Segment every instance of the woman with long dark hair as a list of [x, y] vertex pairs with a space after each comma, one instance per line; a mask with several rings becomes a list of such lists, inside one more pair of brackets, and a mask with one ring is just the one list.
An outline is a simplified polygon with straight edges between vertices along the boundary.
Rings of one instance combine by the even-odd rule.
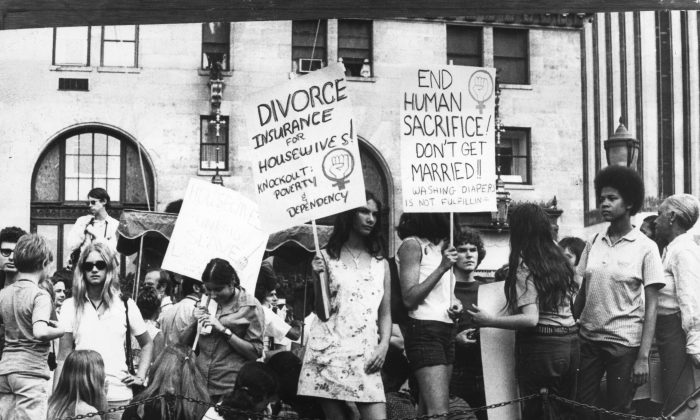
[[[542, 208], [533, 204], [524, 204], [515, 208], [510, 216], [510, 251], [508, 275], [504, 286], [508, 315], [498, 315], [487, 313], [475, 305], [467, 311], [480, 326], [510, 329], [516, 329], [517, 377], [521, 395], [525, 396], [538, 393], [541, 388], [548, 388], [549, 392], [567, 398], [574, 398], [577, 368], [579, 363], [578, 331], [571, 310], [572, 299], [578, 289], [573, 270], [562, 250], [553, 240], [549, 218]], [[525, 403], [523, 416], [524, 420], [537, 420], [546, 418], [541, 402], [530, 400]]]
[[[184, 346], [173, 344], [165, 347], [155, 360], [149, 371], [148, 387], [139, 393], [133, 400], [140, 401], [163, 395], [182, 396], [196, 400], [209, 402], [206, 379], [195, 363], [195, 355], [189, 346]], [[183, 398], [176, 398], [169, 408], [164, 399], [157, 399], [144, 404], [130, 407], [124, 413], [121, 420], [162, 420], [171, 419], [186, 420], [200, 420], [207, 410], [205, 405], [195, 403]]]
[[435, 415], [448, 413], [449, 408], [449, 385], [455, 358], [455, 345], [456, 325], [454, 321], [462, 311], [462, 303], [454, 296], [449, 271], [458, 259], [457, 249], [447, 244], [450, 236], [450, 224], [449, 215], [442, 213], [403, 213], [396, 231], [403, 241], [398, 250], [396, 260], [398, 266], [402, 300], [408, 312], [408, 320], [402, 328], [406, 354], [418, 383], [419, 393], [419, 414]]
[[105, 370], [103, 360], [98, 352], [91, 350], [75, 350], [66, 358], [63, 371], [58, 379], [56, 389], [49, 400], [47, 419], [57, 419], [93, 413], [107, 409], [105, 390]]
[[325, 271], [328, 275], [330, 290], [330, 317], [326, 322], [316, 319], [310, 326], [309, 339], [299, 380], [298, 394], [319, 398], [327, 419], [349, 419], [351, 415], [344, 401], [355, 402], [363, 419], [386, 419], [385, 398], [380, 372], [388, 349], [391, 332], [390, 295], [390, 278], [388, 264], [382, 255], [380, 215], [381, 203], [368, 192], [366, 205], [337, 216], [333, 232], [322, 257], [316, 257], [313, 262], [314, 273]]

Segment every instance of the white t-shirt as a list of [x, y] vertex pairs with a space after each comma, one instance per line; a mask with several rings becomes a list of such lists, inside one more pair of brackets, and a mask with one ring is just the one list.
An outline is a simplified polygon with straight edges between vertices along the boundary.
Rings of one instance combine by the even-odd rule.
[[273, 338], [275, 341], [277, 343], [283, 339], [292, 327], [288, 324], [270, 308], [265, 306], [262, 306], [265, 318], [265, 323], [264, 336]]
[[[126, 313], [124, 303], [120, 298], [116, 298], [109, 308], [99, 317], [95, 308], [88, 302], [84, 305], [78, 328], [75, 328], [75, 309], [74, 298], [68, 298], [64, 303], [58, 320], [66, 333], [72, 333], [76, 350], [87, 349], [98, 351], [103, 358], [108, 386], [107, 401], [114, 401], [127, 400], [133, 397], [132, 390], [121, 382], [128, 374], [124, 347], [126, 330]], [[130, 327], [132, 336], [139, 336], [147, 331], [146, 325], [135, 302], [130, 298], [128, 302]]]

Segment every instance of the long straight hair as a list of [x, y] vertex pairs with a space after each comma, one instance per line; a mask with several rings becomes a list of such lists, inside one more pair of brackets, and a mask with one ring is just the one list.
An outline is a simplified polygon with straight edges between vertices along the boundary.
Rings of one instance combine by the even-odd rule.
[[105, 380], [104, 362], [100, 354], [93, 350], [75, 350], [69, 354], [64, 363], [63, 368], [56, 387], [48, 403], [48, 419], [56, 419], [75, 415], [76, 406], [80, 400], [99, 410], [103, 410], [107, 408], [104, 384]]
[[118, 260], [115, 252], [110, 245], [101, 241], [94, 241], [85, 248], [81, 253], [74, 271], [73, 290], [73, 297], [75, 309], [75, 324], [73, 328], [74, 333], [78, 329], [85, 304], [87, 303], [86, 290], [87, 292], [87, 275], [82, 269], [82, 265], [87, 259], [90, 253], [94, 251], [100, 254], [102, 260], [106, 262], [106, 278], [102, 288], [101, 296], [103, 305], [105, 305], [105, 309], [109, 309], [120, 296], [118, 273]]
[[[354, 217], [361, 210], [358, 208], [339, 213], [336, 217], [333, 231], [329, 239], [326, 249], [331, 258], [336, 259], [340, 258], [341, 248], [349, 238], [353, 225]], [[376, 203], [379, 213], [376, 222], [368, 236], [364, 238], [364, 244], [368, 253], [374, 257], [382, 257], [384, 248], [381, 233], [382, 229], [381, 216], [382, 204], [370, 191], [365, 191], [366, 201], [372, 200]]]
[[[167, 345], [154, 362], [149, 371], [149, 382], [148, 387], [135, 397], [134, 402], [165, 394], [182, 395], [186, 397], [201, 401], [208, 402], [209, 398], [206, 379], [195, 363], [195, 354], [189, 347], [178, 345]], [[200, 420], [207, 408], [187, 400], [178, 398], [175, 402], [173, 418], [183, 420]], [[163, 419], [168, 418], [168, 408], [162, 399], [149, 403], [149, 414], [160, 413]]]
[[510, 216], [510, 246], [509, 269], [505, 284], [506, 297], [508, 309], [514, 314], [517, 310], [517, 301], [516, 282], [518, 267], [522, 262], [529, 270], [537, 293], [540, 310], [557, 313], [560, 306], [568, 305], [570, 297], [579, 289], [574, 279], [574, 273], [572, 268], [560, 247], [554, 242], [549, 218], [542, 208], [534, 204], [523, 204], [516, 207]]

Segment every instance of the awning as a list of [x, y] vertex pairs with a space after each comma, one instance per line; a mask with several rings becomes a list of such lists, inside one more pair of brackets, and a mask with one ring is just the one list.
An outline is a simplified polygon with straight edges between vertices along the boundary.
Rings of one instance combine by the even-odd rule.
[[177, 219], [177, 214], [132, 210], [124, 210], [120, 217], [120, 221], [117, 232], [119, 236], [117, 246], [117, 250], [124, 255], [131, 255], [139, 251], [140, 243], [140, 238], [144, 238], [144, 248], [153, 250], [163, 254], [165, 253]]
[[0, 29], [12, 29], [67, 26], [138, 24], [193, 23], [215, 21], [250, 21], [342, 18], [433, 18], [472, 15], [536, 14], [550, 13], [557, 14], [655, 10], [699, 10], [700, 4], [694, 0], [419, 0], [212, 0], [0, 0]]
[[[310, 253], [315, 252], [315, 248], [312, 229], [312, 225], [300, 225], [285, 230], [273, 233], [269, 237], [266, 249], [267, 253], [273, 253], [278, 249], [284, 246], [294, 246], [301, 248]], [[333, 228], [331, 226], [317, 225], [317, 231], [321, 248], [325, 247], [332, 232]]]

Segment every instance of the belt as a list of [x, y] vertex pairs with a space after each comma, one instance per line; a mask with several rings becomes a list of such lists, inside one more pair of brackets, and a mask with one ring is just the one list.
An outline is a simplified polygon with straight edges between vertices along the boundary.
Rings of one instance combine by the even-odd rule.
[[563, 336], [578, 333], [579, 328], [577, 324], [569, 327], [558, 326], [538, 324], [536, 327], [529, 329], [525, 330], [525, 332], [535, 335], [554, 336]]

